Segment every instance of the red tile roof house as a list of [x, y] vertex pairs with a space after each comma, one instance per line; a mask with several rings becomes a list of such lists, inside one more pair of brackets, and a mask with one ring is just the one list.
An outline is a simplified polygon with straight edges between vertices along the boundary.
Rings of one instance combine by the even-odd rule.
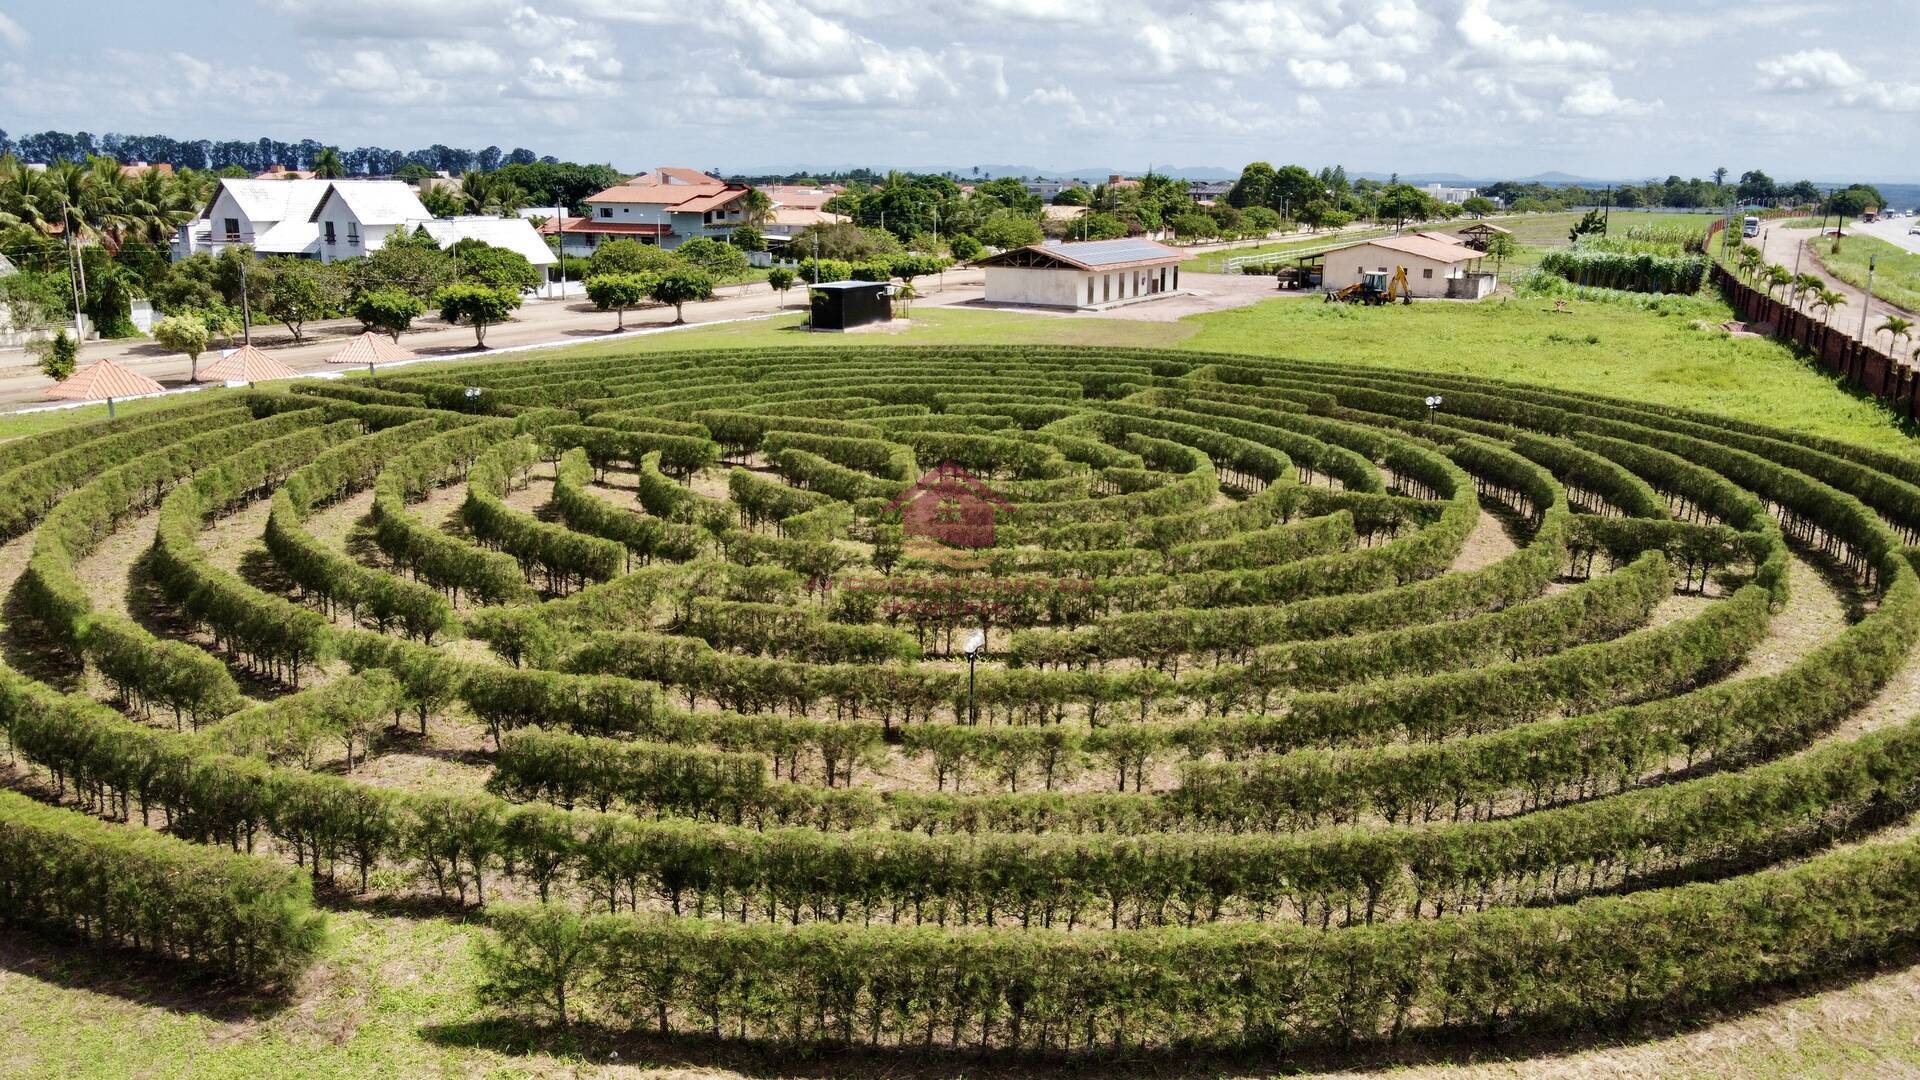
[[[750, 190], [746, 184], [729, 183], [688, 168], [659, 168], [586, 198], [587, 217], [567, 217], [561, 225], [564, 255], [589, 256], [598, 245], [612, 239], [629, 238], [670, 250], [696, 235], [723, 239], [745, 222], [745, 197]], [[555, 231], [555, 223], [549, 222], [540, 229], [548, 235]]]

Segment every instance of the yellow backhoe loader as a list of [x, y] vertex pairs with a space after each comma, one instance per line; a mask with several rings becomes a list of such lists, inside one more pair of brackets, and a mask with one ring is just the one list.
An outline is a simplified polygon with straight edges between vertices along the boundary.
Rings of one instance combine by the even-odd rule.
[[1397, 299], [1404, 304], [1410, 304], [1412, 299], [1405, 266], [1398, 266], [1390, 277], [1385, 271], [1364, 273], [1360, 281], [1337, 291], [1329, 290], [1325, 295], [1325, 302], [1357, 302], [1375, 306], [1390, 303]]

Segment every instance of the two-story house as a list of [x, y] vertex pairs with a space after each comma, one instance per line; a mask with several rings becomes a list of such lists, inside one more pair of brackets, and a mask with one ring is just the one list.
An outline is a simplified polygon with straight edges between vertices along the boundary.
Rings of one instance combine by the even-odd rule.
[[[587, 216], [567, 217], [561, 229], [564, 255], [589, 255], [600, 243], [617, 238], [629, 238], [671, 250], [697, 235], [723, 239], [746, 222], [745, 198], [751, 189], [745, 184], [729, 183], [688, 168], [659, 168], [586, 198]], [[541, 230], [550, 234], [556, 230], [551, 222]]]
[[435, 219], [422, 204], [412, 186], [399, 180], [259, 180], [225, 179], [200, 217], [181, 228], [175, 258], [203, 251], [217, 255], [227, 245], [250, 245], [258, 256], [289, 255], [333, 262], [369, 254], [382, 248], [395, 234], [423, 229], [444, 249], [463, 239], [473, 239], [518, 252], [537, 268], [547, 272], [559, 261], [526, 219], [473, 216]]
[[432, 218], [411, 186], [402, 181], [299, 179], [289, 180], [225, 179], [198, 218], [182, 226], [175, 245], [175, 258], [205, 251], [216, 255], [228, 245], [250, 245], [257, 255], [291, 255], [334, 261], [376, 251], [397, 226]]
[[366, 181], [332, 181], [308, 218], [317, 228], [318, 258], [327, 262], [360, 256], [379, 249], [396, 230], [433, 218], [421, 202], [413, 186], [402, 181]]

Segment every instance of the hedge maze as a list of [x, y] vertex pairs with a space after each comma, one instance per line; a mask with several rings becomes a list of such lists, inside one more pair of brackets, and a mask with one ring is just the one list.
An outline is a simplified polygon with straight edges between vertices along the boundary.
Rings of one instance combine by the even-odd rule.
[[[282, 985], [308, 963], [329, 903], [403, 897], [479, 920], [487, 1005], [542, 1021], [774, 1041], [1090, 1052], [1185, 1047], [1278, 1048], [1600, 1025], [1721, 1005], [1909, 945], [1920, 925], [1920, 843], [1901, 831], [1920, 789], [1920, 727], [1886, 703], [1920, 636], [1920, 461], [1700, 414], [1481, 380], [1229, 356], [1057, 348], [805, 349], [510, 360], [237, 395], [0, 445], [0, 505], [9, 589], [0, 711], [16, 793], [0, 797], [0, 919], [164, 956], [230, 980]], [[1850, 612], [1813, 636], [1789, 633], [1809, 601], [1807, 584]]]

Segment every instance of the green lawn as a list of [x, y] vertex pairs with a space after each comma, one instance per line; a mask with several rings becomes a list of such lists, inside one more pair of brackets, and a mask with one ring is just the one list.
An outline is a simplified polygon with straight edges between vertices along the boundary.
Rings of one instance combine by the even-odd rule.
[[1181, 266], [1184, 272], [1225, 273], [1227, 260], [1245, 256], [1266, 255], [1283, 256], [1291, 252], [1322, 247], [1336, 243], [1347, 243], [1392, 234], [1389, 227], [1335, 233], [1331, 232], [1302, 237], [1298, 239], [1231, 248], [1196, 255]]
[[[1290, 297], [1170, 323], [922, 307], [913, 312], [911, 328], [896, 332], [847, 334], [836, 340], [850, 348], [903, 344], [1074, 344], [1193, 349], [1324, 360], [1425, 371], [1477, 374], [1715, 411], [1735, 417], [1902, 451], [1915, 448], [1889, 412], [1869, 399], [1849, 392], [1777, 343], [1754, 337], [1735, 338], [1718, 329], [1732, 313], [1715, 299], [1688, 302], [1684, 316], [1660, 316], [1626, 306], [1575, 301], [1567, 313], [1555, 313], [1550, 301], [1509, 298], [1474, 304], [1431, 302], [1371, 308]], [[803, 339], [796, 315], [642, 337], [617, 348], [637, 352], [710, 347], [782, 347]], [[608, 346], [583, 346], [571, 353], [604, 352]]]
[[[46, 409], [38, 411], [0, 414], [0, 440], [31, 435], [76, 423], [107, 419], [107, 408], [104, 402], [73, 407]], [[126, 417], [204, 400], [196, 394], [168, 394], [168, 395], [115, 403], [115, 417]], [[219, 392], [215, 389], [200, 393]]]
[[[1866, 288], [1869, 258], [1874, 261], [1873, 294], [1910, 312], [1920, 312], [1920, 255], [1877, 237], [1853, 234], [1839, 241], [1840, 250], [1836, 255], [1825, 242], [1811, 248], [1831, 274], [1857, 287]], [[1884, 334], [1877, 343], [1884, 344]]]

